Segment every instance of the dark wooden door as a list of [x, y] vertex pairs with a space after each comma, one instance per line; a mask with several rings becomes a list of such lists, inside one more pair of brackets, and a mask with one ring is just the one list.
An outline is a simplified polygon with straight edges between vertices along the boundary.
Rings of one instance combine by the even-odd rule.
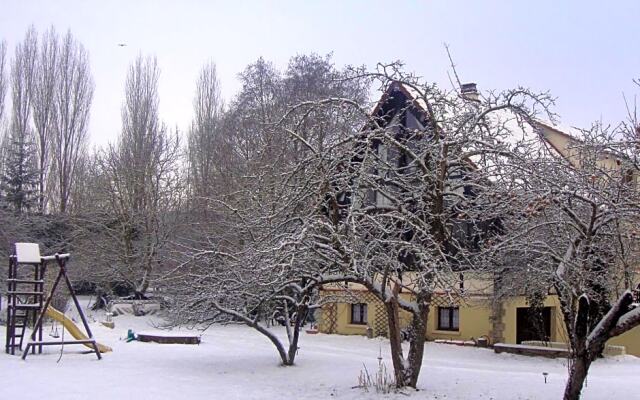
[[549, 341], [551, 336], [551, 307], [545, 307], [541, 309], [534, 309], [526, 307], [524, 308], [517, 308], [516, 329], [516, 340], [519, 345], [523, 341], [535, 340], [542, 341]]

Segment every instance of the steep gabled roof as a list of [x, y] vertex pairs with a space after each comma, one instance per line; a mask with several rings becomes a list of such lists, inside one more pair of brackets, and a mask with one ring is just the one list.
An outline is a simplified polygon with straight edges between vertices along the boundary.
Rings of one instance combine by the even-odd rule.
[[[492, 123], [509, 131], [511, 135], [505, 135], [501, 138], [508, 144], [515, 145], [524, 142], [533, 145], [539, 152], [557, 155], [570, 159], [567, 146], [580, 141], [579, 136], [576, 129], [557, 126], [551, 122], [536, 118], [532, 121], [522, 121], [520, 117], [510, 110], [504, 109], [492, 113], [489, 117]], [[427, 104], [422, 96], [416, 89], [402, 82], [393, 82], [388, 87], [374, 107], [371, 114], [374, 118], [378, 118], [388, 123], [395, 113], [408, 107], [424, 120], [428, 120], [429, 113]]]

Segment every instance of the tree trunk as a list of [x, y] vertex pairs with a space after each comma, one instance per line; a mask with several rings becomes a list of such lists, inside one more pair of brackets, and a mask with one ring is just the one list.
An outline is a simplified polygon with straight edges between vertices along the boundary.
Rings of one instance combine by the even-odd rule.
[[305, 321], [308, 309], [307, 305], [303, 303], [298, 306], [297, 309], [296, 318], [294, 323], [294, 327], [292, 336], [290, 340], [288, 352], [288, 364], [284, 365], [293, 365], [297, 354], [300, 331]]
[[404, 362], [400, 324], [398, 302], [395, 296], [388, 301], [384, 303], [386, 310], [388, 319], [389, 337], [392, 362], [394, 370], [394, 374], [396, 382], [396, 386], [400, 388], [407, 385], [406, 374], [405, 375], [406, 368]]
[[143, 275], [141, 279], [138, 283], [135, 288], [135, 295], [145, 299], [145, 295], [150, 285], [151, 275], [153, 268], [150, 263], [150, 259], [144, 266], [144, 271]]
[[576, 357], [573, 361], [570, 372], [563, 399], [566, 400], [577, 400], [580, 398], [580, 394], [586, 378], [591, 361], [586, 353]]
[[409, 387], [417, 388], [417, 383], [421, 368], [424, 354], [424, 350], [426, 339], [427, 324], [429, 312], [429, 301], [418, 301], [419, 314], [413, 314], [411, 325], [410, 347], [408, 357], [408, 365], [407, 378]]
[[[258, 321], [250, 318], [238, 312], [223, 307], [214, 301], [213, 307], [217, 310], [228, 315], [235, 317], [248, 326], [255, 329], [260, 333], [267, 337], [272, 343], [275, 346], [283, 366], [289, 366], [293, 365], [293, 359], [290, 359], [285, 348], [277, 336], [258, 323]], [[296, 341], [296, 348], [297, 346], [297, 339]]]

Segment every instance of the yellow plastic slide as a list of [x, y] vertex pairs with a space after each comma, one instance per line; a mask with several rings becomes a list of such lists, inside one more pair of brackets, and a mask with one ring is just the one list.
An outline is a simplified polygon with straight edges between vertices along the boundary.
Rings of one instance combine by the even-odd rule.
[[[88, 338], [78, 327], [71, 319], [67, 318], [64, 314], [53, 307], [49, 306], [46, 311], [46, 315], [62, 324], [67, 331], [77, 340], [87, 340]], [[108, 346], [97, 343], [98, 349], [101, 353], [105, 353], [110, 352], [113, 350]], [[89, 344], [83, 344], [87, 347], [93, 349], [93, 347]]]

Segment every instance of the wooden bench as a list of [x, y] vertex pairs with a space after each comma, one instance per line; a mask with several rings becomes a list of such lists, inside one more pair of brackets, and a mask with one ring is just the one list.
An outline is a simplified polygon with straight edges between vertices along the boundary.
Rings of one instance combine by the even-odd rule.
[[[554, 342], [532, 341], [524, 341], [520, 344], [525, 345], [544, 347], [558, 348], [563, 349], [568, 349], [568, 344], [563, 342]], [[603, 353], [604, 356], [617, 356], [626, 354], [626, 346], [610, 345], [606, 344]]]
[[497, 343], [493, 345], [495, 353], [507, 353], [530, 356], [540, 356], [550, 358], [568, 358], [571, 352], [565, 348], [557, 348], [536, 346], [517, 344], [511, 344]]
[[136, 335], [138, 341], [145, 342], [153, 342], [163, 344], [200, 344], [201, 340], [200, 336], [193, 335], [173, 334], [169, 333], [165, 334], [159, 333], [139, 333]]

